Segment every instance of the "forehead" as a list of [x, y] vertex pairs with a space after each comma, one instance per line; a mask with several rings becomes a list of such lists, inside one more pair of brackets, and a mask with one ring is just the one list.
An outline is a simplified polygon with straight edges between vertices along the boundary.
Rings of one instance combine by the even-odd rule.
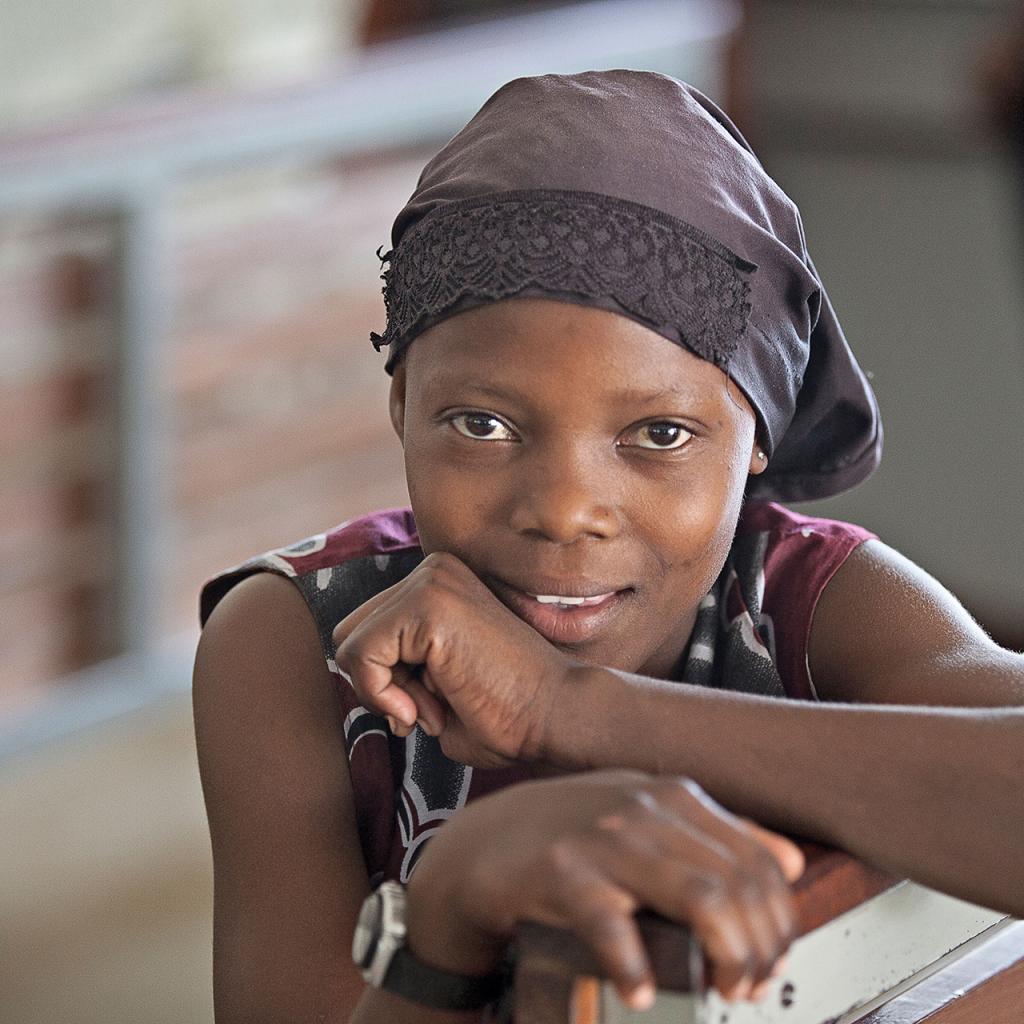
[[736, 398], [747, 404], [720, 369], [630, 318], [601, 309], [551, 299], [531, 298], [508, 299], [483, 305], [447, 318], [418, 337], [405, 353], [409, 389], [430, 391], [468, 380], [524, 390], [538, 397], [551, 393], [565, 397], [588, 396], [595, 400], [675, 394], [691, 399]]

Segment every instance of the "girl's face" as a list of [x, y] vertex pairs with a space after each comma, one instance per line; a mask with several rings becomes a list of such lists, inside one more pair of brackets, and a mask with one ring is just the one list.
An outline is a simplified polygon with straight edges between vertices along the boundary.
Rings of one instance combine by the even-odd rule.
[[446, 319], [417, 338], [395, 371], [391, 396], [391, 417], [404, 447], [409, 493], [424, 552], [447, 551], [461, 558], [505, 605], [575, 659], [661, 678], [676, 678], [700, 600], [713, 584], [727, 557], [740, 510], [747, 474], [764, 468], [755, 455], [755, 418], [749, 403], [721, 370], [635, 322], [611, 312], [544, 299], [517, 298], [482, 306]]

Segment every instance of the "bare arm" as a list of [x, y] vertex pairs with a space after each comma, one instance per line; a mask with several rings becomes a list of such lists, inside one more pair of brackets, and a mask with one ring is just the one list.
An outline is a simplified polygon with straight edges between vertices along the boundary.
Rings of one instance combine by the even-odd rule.
[[568, 768], [620, 762], [643, 770], [688, 773], [725, 805], [785, 831], [836, 844], [869, 861], [968, 899], [1024, 916], [1024, 792], [1024, 657], [995, 646], [950, 594], [919, 568], [878, 542], [869, 542], [853, 554], [824, 592], [813, 625], [810, 649], [811, 674], [824, 701], [849, 703], [814, 704], [695, 689], [599, 669], [580, 670], [576, 687], [566, 687], [558, 720], [548, 728], [550, 759]]
[[434, 1012], [365, 986], [350, 957], [355, 919], [369, 885], [358, 841], [336, 684], [326, 667], [312, 619], [300, 595], [288, 581], [262, 573], [237, 585], [219, 604], [204, 630], [194, 670], [194, 706], [198, 755], [211, 834], [214, 868], [214, 993], [217, 1024], [283, 1024], [348, 1021], [359, 1001], [356, 1019], [366, 1022], [467, 1022], [475, 1015]]
[[878, 542], [855, 551], [825, 590], [811, 631], [811, 668], [820, 692], [833, 703], [783, 700], [681, 685], [573, 661], [508, 611], [463, 562], [450, 555], [432, 554], [402, 583], [379, 595], [336, 627], [337, 658], [366, 703], [396, 717], [407, 731], [418, 716], [438, 736], [446, 754], [474, 765], [531, 761], [559, 771], [616, 766], [692, 777], [727, 807], [777, 828], [843, 847], [873, 863], [976, 902], [1024, 915], [1024, 802], [1019, 781], [1024, 773], [1024, 657], [996, 647], [970, 619], [953, 597], [925, 573]]

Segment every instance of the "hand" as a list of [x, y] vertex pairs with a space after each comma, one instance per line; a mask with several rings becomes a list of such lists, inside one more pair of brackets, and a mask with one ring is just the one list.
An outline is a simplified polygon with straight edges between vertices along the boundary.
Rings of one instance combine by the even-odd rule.
[[458, 812], [429, 842], [408, 886], [408, 942], [415, 955], [437, 967], [466, 974], [485, 974], [495, 968], [518, 922], [531, 920], [570, 930], [589, 947], [625, 1001], [638, 1009], [650, 1004], [653, 994], [653, 974], [633, 918], [644, 907], [691, 927], [710, 963], [712, 983], [728, 998], [748, 998], [767, 977], [794, 937], [795, 913], [788, 883], [801, 875], [805, 863], [799, 849], [788, 840], [726, 812], [692, 781], [623, 771], [601, 771], [519, 784], [477, 801]]
[[447, 757], [480, 767], [493, 767], [536, 758], [556, 691], [576, 664], [505, 607], [464, 563], [451, 554], [432, 553], [403, 581], [367, 601], [334, 627], [335, 659], [365, 707], [390, 717], [393, 732], [406, 736], [417, 720], [427, 733], [438, 736]]

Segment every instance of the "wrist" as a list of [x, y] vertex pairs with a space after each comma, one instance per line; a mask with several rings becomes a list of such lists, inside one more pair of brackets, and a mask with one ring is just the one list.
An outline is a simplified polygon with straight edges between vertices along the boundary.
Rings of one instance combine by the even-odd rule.
[[580, 771], [619, 764], [616, 741], [621, 723], [615, 711], [616, 706], [621, 709], [626, 696], [621, 692], [627, 683], [619, 674], [609, 669], [577, 662], [571, 665], [564, 678], [564, 684], [553, 697], [551, 712], [544, 719], [544, 731], [539, 737], [536, 760], [552, 768], [563, 771]]
[[[508, 939], [486, 932], [464, 912], [463, 885], [449, 885], [435, 873], [416, 870], [406, 888], [406, 945], [417, 958], [429, 966], [456, 974], [471, 976], [484, 976], [494, 973], [500, 966]], [[460, 873], [452, 870], [452, 876]]]

